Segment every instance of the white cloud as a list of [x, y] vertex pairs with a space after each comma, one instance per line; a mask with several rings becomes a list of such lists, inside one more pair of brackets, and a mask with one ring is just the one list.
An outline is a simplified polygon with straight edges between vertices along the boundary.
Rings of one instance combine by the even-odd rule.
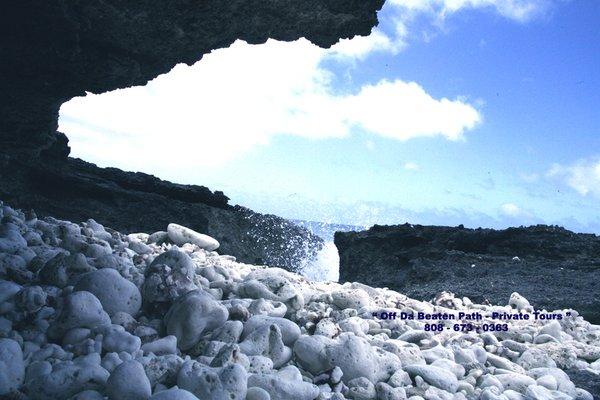
[[[469, 103], [462, 99], [435, 99], [416, 83], [397, 80], [385, 80], [364, 86], [354, 93], [338, 94], [331, 85], [331, 72], [320, 65], [323, 60], [330, 58], [343, 62], [362, 60], [374, 52], [397, 53], [405, 48], [418, 18], [424, 16], [437, 31], [443, 26], [444, 20], [453, 14], [466, 9], [489, 9], [509, 19], [524, 22], [543, 14], [553, 0], [389, 0], [379, 16], [382, 22], [370, 35], [343, 40], [328, 50], [320, 49], [303, 39], [289, 44], [269, 40], [265, 45], [254, 46], [238, 41], [229, 48], [215, 51], [191, 67], [177, 66], [168, 74], [155, 79], [146, 86], [72, 99], [61, 108], [60, 129], [70, 136], [73, 154], [105, 165], [110, 164], [131, 169], [147, 169], [149, 158], [157, 172], [168, 167], [171, 171], [192, 166], [211, 166], [221, 164], [270, 141], [276, 135], [294, 135], [316, 139], [348, 136], [355, 127], [383, 137], [401, 140], [424, 136], [440, 136], [452, 140], [461, 139], [465, 131], [471, 129], [481, 121], [478, 102]], [[431, 36], [422, 30], [421, 35]]]
[[403, 165], [404, 169], [411, 171], [417, 171], [420, 169], [419, 165], [413, 162], [407, 162]]
[[147, 169], [151, 164], [154, 173], [179, 170], [195, 166], [215, 166], [228, 161], [260, 145], [266, 145], [275, 135], [293, 135], [313, 139], [348, 137], [354, 128], [390, 139], [403, 140], [426, 136], [438, 136], [451, 140], [461, 140], [465, 131], [474, 127], [481, 121], [481, 114], [463, 99], [433, 98], [417, 83], [398, 80], [384, 80], [364, 86], [354, 93], [336, 93], [331, 82], [331, 72], [320, 65], [323, 60], [331, 55], [331, 50], [321, 49], [304, 40], [288, 43], [270, 40], [264, 45], [252, 45], [239, 41], [229, 48], [213, 51], [192, 67], [181, 65], [143, 86], [72, 99], [61, 107], [60, 129], [70, 137], [74, 155], [105, 165], [109, 164], [129, 169]]
[[[418, 33], [426, 43], [440, 31], [444, 31], [445, 21], [453, 15], [466, 10], [490, 10], [503, 17], [516, 22], [524, 23], [544, 15], [557, 0], [388, 0], [379, 14], [380, 26], [373, 29], [371, 35], [342, 40], [332, 48], [333, 55], [356, 59], [363, 59], [372, 52], [383, 51], [395, 54], [407, 47], [411, 35]], [[427, 22], [424, 26], [416, 23], [423, 19]], [[480, 48], [486, 44], [483, 38], [480, 42]]]
[[557, 179], [584, 196], [589, 194], [600, 197], [600, 158], [595, 158], [591, 159], [583, 159], [576, 162], [571, 165], [565, 166], [558, 164], [554, 164], [547, 173], [547, 177]]
[[504, 17], [517, 21], [524, 22], [528, 21], [546, 12], [553, 2], [550, 0], [390, 0], [390, 3], [400, 8], [416, 13], [425, 13], [434, 15], [438, 18], [445, 18], [450, 15], [465, 9], [491, 9]]
[[527, 183], [534, 183], [538, 181], [540, 177], [539, 174], [535, 173], [522, 173], [519, 175], [522, 180]]
[[374, 28], [371, 34], [367, 36], [357, 36], [351, 39], [343, 39], [333, 46], [331, 48], [329, 52], [333, 56], [352, 59], [364, 59], [366, 56], [375, 51], [386, 51], [395, 54], [402, 50], [406, 45], [403, 40], [394, 40], [377, 28]]
[[512, 218], [518, 218], [522, 220], [522, 222], [532, 218], [532, 214], [530, 212], [523, 209], [517, 205], [513, 203], [505, 203], [500, 206], [500, 211], [504, 216]]
[[503, 214], [509, 216], [513, 216], [511, 217], [517, 216], [521, 213], [521, 209], [516, 205], [513, 203], [506, 203], [501, 206], [501, 210]]
[[376, 84], [364, 86], [358, 94], [340, 99], [344, 105], [344, 117], [350, 125], [358, 125], [367, 131], [381, 136], [399, 140], [406, 140], [418, 137], [429, 136], [442, 136], [450, 140], [460, 140], [465, 130], [471, 129], [482, 120], [478, 111], [470, 105], [461, 100], [436, 99], [427, 94], [423, 88], [414, 82], [406, 82], [398, 80], [392, 81], [383, 80]]

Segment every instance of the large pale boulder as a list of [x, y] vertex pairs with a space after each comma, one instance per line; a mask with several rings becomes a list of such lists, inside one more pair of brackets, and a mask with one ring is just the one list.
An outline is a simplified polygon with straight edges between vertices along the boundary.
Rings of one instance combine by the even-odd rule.
[[252, 332], [239, 346], [241, 351], [248, 356], [265, 356], [271, 359], [275, 368], [278, 368], [289, 361], [292, 356], [292, 350], [288, 347], [284, 345], [281, 330], [276, 323], [271, 325], [264, 325]]
[[190, 391], [200, 399], [217, 399], [244, 400], [246, 396], [247, 384], [247, 374], [245, 369], [239, 364], [231, 364], [219, 368], [205, 366], [195, 361], [186, 361], [178, 373], [177, 384], [180, 388]]
[[148, 267], [145, 272], [145, 280], [142, 287], [142, 291], [144, 304], [156, 306], [160, 304], [169, 305], [176, 299], [186, 293], [198, 288], [194, 281], [196, 266], [190, 257], [185, 253], [176, 248], [167, 251], [157, 256]]
[[174, 223], [172, 223], [167, 226], [167, 231], [169, 239], [179, 246], [181, 246], [187, 243], [194, 244], [203, 249], [210, 251], [216, 250], [219, 246], [219, 242], [210, 236], [202, 234], [183, 226]]
[[131, 282], [120, 275], [119, 272], [111, 268], [104, 268], [102, 269], [87, 273], [81, 276], [74, 288], [75, 291], [87, 291], [94, 294], [100, 301], [104, 309], [109, 315], [113, 315], [118, 312], [124, 312], [132, 316], [136, 315], [140, 308], [142, 303], [142, 298], [139, 289]]
[[53, 337], [58, 338], [72, 328], [87, 328], [91, 329], [111, 325], [110, 317], [103, 309], [101, 302], [91, 293], [86, 291], [77, 291], [67, 296], [65, 300], [63, 308], [56, 321], [51, 327], [51, 333]]
[[197, 343], [203, 335], [223, 325], [228, 320], [228, 313], [227, 308], [223, 306], [216, 301], [208, 294], [200, 290], [194, 290], [179, 298], [171, 307], [165, 317], [165, 322], [167, 329], [167, 334], [177, 336], [177, 344], [180, 349], [185, 350], [189, 349]]
[[364, 377], [375, 384], [381, 381], [386, 381], [402, 366], [398, 356], [379, 347], [371, 346], [367, 340], [352, 333], [342, 333], [338, 338], [332, 339], [322, 335], [303, 336], [297, 340], [294, 346], [294, 354], [299, 365], [313, 374], [319, 374], [336, 366], [340, 368], [343, 373], [343, 379], [346, 384], [354, 378]]
[[281, 331], [283, 342], [287, 345], [292, 345], [300, 337], [301, 333], [300, 328], [293, 322], [288, 319], [277, 317], [272, 317], [265, 315], [255, 315], [248, 320], [244, 325], [242, 337], [244, 339], [257, 329], [264, 326], [269, 326], [273, 324], [277, 325]]
[[269, 394], [271, 400], [314, 400], [319, 394], [319, 390], [317, 386], [303, 381], [300, 371], [295, 366], [289, 366], [271, 374], [255, 374], [250, 376], [248, 380], [248, 388], [257, 387], [261, 388]]
[[[365, 377], [375, 384], [381, 381], [385, 381], [402, 366], [397, 356], [378, 347], [371, 346], [366, 339], [357, 336], [351, 333], [342, 333], [333, 346], [327, 346], [326, 353], [332, 366], [339, 366], [343, 372], [343, 378], [344, 382], [348, 382], [354, 378]], [[450, 373], [455, 379], [454, 375]]]
[[65, 361], [53, 364], [46, 361], [42, 362], [37, 362], [33, 369], [31, 363], [27, 370], [27, 385], [30, 398], [34, 400], [63, 400], [83, 391], [88, 390], [98, 390], [104, 387], [109, 376], [109, 372], [100, 365], [100, 356], [96, 352], [89, 355], [77, 358], [73, 361]]
[[58, 253], [51, 259], [46, 262], [39, 272], [39, 277], [42, 282], [63, 288], [68, 285], [73, 285], [80, 275], [94, 270], [93, 266], [90, 266], [85, 256], [80, 253], [75, 253], [67, 256], [65, 253]]
[[147, 400], [151, 394], [151, 388], [150, 383], [145, 373], [143, 366], [138, 362], [134, 360], [130, 360], [122, 363], [114, 369], [107, 381], [106, 391], [110, 400]]
[[172, 389], [165, 390], [157, 393], [150, 397], [149, 400], [200, 400], [190, 392], [186, 390], [177, 388], [170, 388]]
[[127, 332], [121, 325], [112, 325], [107, 327], [103, 327], [100, 331], [104, 336], [103, 341], [103, 350], [107, 352], [113, 352], [118, 353], [123, 352], [131, 354], [139, 350], [141, 346], [141, 340], [139, 337]]
[[11, 339], [0, 339], [0, 396], [4, 395], [17, 390], [23, 382], [24, 376], [24, 367], [23, 354], [21, 348], [17, 342]]
[[301, 367], [314, 375], [317, 375], [334, 367], [333, 366], [327, 355], [327, 349], [335, 345], [335, 341], [327, 337], [320, 335], [303, 335], [295, 342], [293, 349], [296, 360]]
[[152, 353], [157, 355], [168, 354], [177, 354], [177, 338], [171, 334], [167, 336], [145, 344], [141, 347], [144, 353]]
[[458, 387], [458, 381], [455, 374], [448, 370], [438, 367], [430, 365], [410, 365], [403, 368], [411, 377], [418, 376], [431, 385], [454, 394]]
[[536, 384], [536, 380], [526, 375], [515, 373], [496, 374], [496, 377], [502, 384], [505, 390], [513, 390], [519, 392], [524, 393], [528, 386]]

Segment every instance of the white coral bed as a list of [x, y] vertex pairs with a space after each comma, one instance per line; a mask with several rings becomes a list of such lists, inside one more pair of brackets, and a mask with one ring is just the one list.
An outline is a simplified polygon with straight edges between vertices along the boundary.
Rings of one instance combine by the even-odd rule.
[[[80, 224], [23, 213], [0, 203], [0, 394], [12, 399], [211, 400], [421, 399], [593, 399], [585, 390], [575, 387], [564, 370], [574, 368], [600, 373], [600, 328], [585, 321], [575, 310], [556, 311], [565, 317], [560, 320], [509, 320], [507, 332], [459, 332], [447, 328], [438, 333], [424, 330], [425, 320], [377, 319], [373, 313], [465, 313], [520, 312], [532, 315], [527, 301], [515, 294], [507, 306], [478, 305], [445, 293], [432, 302], [416, 301], [396, 292], [355, 283], [314, 282], [284, 270], [244, 264], [205, 248], [215, 248], [214, 239], [172, 225], [167, 232], [125, 235], [104, 227], [92, 220]], [[445, 328], [458, 321], [447, 320]]]

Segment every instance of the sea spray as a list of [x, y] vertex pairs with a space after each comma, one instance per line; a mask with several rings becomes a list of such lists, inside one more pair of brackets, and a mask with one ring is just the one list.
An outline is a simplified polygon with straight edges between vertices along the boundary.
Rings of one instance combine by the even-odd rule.
[[300, 269], [300, 273], [304, 276], [314, 281], [333, 281], [337, 282], [339, 278], [339, 256], [337, 248], [333, 242], [326, 242], [321, 250], [317, 253], [315, 257], [306, 260], [306, 264]]
[[337, 282], [339, 279], [339, 252], [333, 241], [335, 232], [338, 231], [358, 231], [366, 228], [361, 226], [339, 224], [324, 222], [293, 220], [296, 224], [307, 229], [315, 235], [323, 239], [325, 242], [323, 246], [316, 254], [306, 256], [302, 262], [298, 272], [304, 276], [314, 281], [333, 281]]

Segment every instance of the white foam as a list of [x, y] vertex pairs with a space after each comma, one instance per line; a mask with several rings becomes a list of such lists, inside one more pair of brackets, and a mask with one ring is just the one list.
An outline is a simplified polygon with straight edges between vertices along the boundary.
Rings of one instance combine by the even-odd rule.
[[315, 257], [310, 260], [307, 260], [306, 264], [301, 268], [301, 274], [306, 277], [314, 281], [333, 281], [337, 282], [339, 278], [339, 255], [338, 250], [334, 243], [330, 241], [327, 241]]

